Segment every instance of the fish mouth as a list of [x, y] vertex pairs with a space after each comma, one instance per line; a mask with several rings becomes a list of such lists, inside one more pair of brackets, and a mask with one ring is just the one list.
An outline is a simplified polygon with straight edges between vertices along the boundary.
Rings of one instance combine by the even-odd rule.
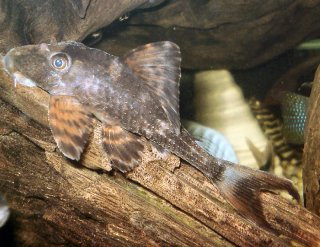
[[14, 80], [15, 84], [16, 86], [16, 84], [20, 84], [28, 87], [35, 87], [37, 86], [35, 82], [18, 71], [17, 71], [13, 73], [12, 72], [12, 76]]
[[13, 60], [10, 55], [10, 53], [15, 49], [11, 49], [6, 55], [2, 57], [2, 60], [3, 66], [5, 70], [8, 74], [11, 74], [13, 72], [14, 68]]
[[20, 84], [29, 87], [36, 87], [36, 83], [32, 80], [26, 76], [22, 74], [22, 73], [15, 69], [14, 63], [14, 59], [10, 56], [11, 51], [13, 51], [13, 49], [11, 49], [6, 55], [2, 57], [3, 69], [4, 67], [5, 72], [11, 76], [13, 78], [15, 87], [16, 87], [17, 84]]

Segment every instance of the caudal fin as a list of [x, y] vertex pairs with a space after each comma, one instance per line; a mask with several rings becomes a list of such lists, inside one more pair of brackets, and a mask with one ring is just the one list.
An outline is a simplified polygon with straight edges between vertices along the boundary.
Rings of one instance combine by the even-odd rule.
[[203, 149], [195, 143], [194, 139], [190, 136], [186, 130], [182, 129], [179, 137], [167, 137], [167, 140], [175, 140], [170, 142], [172, 149], [171, 151], [184, 159], [201, 172], [209, 179], [216, 184], [229, 203], [233, 205], [236, 210], [246, 218], [251, 220], [263, 227], [270, 229], [269, 225], [265, 219], [261, 203], [259, 196], [262, 191], [286, 191], [295, 199], [299, 201], [299, 195], [297, 191], [289, 180], [277, 177], [269, 173], [258, 170], [254, 170], [244, 166], [234, 164], [227, 161], [221, 160], [211, 156]]
[[277, 177], [269, 173], [257, 170], [255, 170], [239, 165], [227, 164], [221, 179], [215, 181], [217, 185], [223, 193], [228, 201], [244, 216], [252, 220], [261, 226], [268, 227], [268, 224], [264, 217], [259, 196], [261, 191], [287, 191], [292, 197], [298, 201], [300, 200], [299, 194], [292, 184], [289, 180]]

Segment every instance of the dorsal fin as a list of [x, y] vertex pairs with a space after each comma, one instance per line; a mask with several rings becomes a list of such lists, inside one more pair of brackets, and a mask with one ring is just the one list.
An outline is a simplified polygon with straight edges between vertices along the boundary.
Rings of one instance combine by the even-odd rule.
[[151, 87], [151, 90], [159, 96], [164, 110], [171, 122], [177, 130], [180, 130], [179, 101], [179, 83], [181, 71], [180, 67], [181, 61], [180, 48], [175, 44], [168, 41], [152, 43], [137, 48], [124, 55], [120, 60], [130, 68], [136, 76], [142, 79], [147, 85]]

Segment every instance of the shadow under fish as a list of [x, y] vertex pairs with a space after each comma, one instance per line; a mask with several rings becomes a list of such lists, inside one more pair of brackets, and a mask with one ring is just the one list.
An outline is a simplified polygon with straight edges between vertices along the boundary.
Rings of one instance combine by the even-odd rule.
[[100, 50], [87, 47], [79, 42], [64, 42], [53, 44], [32, 45], [14, 48], [7, 53], [3, 61], [6, 69], [16, 82], [31, 86], [37, 86], [50, 93], [49, 112], [49, 123], [55, 140], [62, 153], [67, 157], [74, 160], [79, 160], [92, 129], [92, 122], [94, 117], [103, 123], [102, 144], [110, 158], [112, 167], [124, 173], [129, 172], [140, 164], [142, 152], [146, 148], [145, 139], [178, 156], [200, 171], [219, 188], [225, 197], [242, 215], [262, 226], [269, 227], [264, 217], [259, 198], [261, 191], [271, 191], [286, 190], [298, 201], [300, 196], [289, 180], [279, 178], [268, 173], [255, 170], [216, 158], [210, 155], [197, 144], [194, 139], [180, 124], [179, 107], [179, 86], [181, 57], [179, 47], [171, 42], [166, 41], [148, 44], [137, 48], [120, 57], [116, 57]]

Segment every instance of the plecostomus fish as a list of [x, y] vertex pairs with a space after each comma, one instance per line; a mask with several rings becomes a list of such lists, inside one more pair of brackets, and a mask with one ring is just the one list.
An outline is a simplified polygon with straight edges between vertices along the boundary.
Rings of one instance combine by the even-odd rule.
[[125, 173], [130, 171], [140, 163], [141, 154], [145, 147], [143, 138], [178, 156], [200, 171], [209, 179], [218, 186], [228, 201], [243, 215], [261, 225], [267, 225], [263, 215], [259, 199], [260, 192], [264, 190], [287, 190], [295, 199], [299, 200], [299, 196], [289, 180], [282, 179], [268, 173], [255, 170], [221, 160], [211, 156], [196, 144], [195, 140], [180, 126], [179, 105], [179, 86], [181, 57], [179, 47], [174, 43], [166, 41], [148, 44], [137, 48], [120, 57], [116, 57], [100, 50], [87, 47], [81, 43], [73, 42], [64, 42], [53, 44], [30, 45], [12, 49], [6, 55], [3, 61], [6, 69], [12, 76], [16, 82], [29, 86], [37, 86], [51, 94], [49, 105], [49, 122], [55, 140], [62, 153], [70, 159], [79, 160], [90, 133], [93, 116], [103, 123], [103, 147], [110, 157], [113, 168]]

